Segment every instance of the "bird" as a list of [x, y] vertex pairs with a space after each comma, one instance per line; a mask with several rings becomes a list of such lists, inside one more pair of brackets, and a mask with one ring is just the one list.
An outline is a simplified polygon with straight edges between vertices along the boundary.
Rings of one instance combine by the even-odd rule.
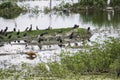
[[9, 34], [8, 39], [11, 39], [12, 35], [10, 35]]
[[61, 43], [58, 43], [58, 46], [62, 48], [63, 47], [65, 47], [65, 45]]
[[13, 28], [13, 31], [16, 32], [16, 28]]
[[48, 34], [48, 32], [43, 32], [45, 33], [41, 33], [40, 36], [42, 36], [46, 34]]
[[4, 30], [4, 33], [7, 32], [8, 28], [7, 26]]
[[24, 32], [23, 37], [26, 37], [27, 35], [27, 33], [25, 33]]
[[36, 26], [36, 30], [39, 30], [38, 26]]
[[25, 52], [25, 55], [26, 53], [29, 57], [33, 58], [36, 58], [37, 56], [35, 52], [31, 51], [29, 52]]
[[18, 43], [20, 43], [20, 40], [18, 40]]
[[88, 43], [89, 42], [92, 40], [88, 39]]
[[90, 27], [88, 27], [87, 30], [87, 34], [90, 34]]
[[24, 40], [25, 44], [27, 41], [28, 40]]
[[26, 32], [28, 30], [28, 26], [25, 30]]
[[44, 39], [40, 37], [39, 36], [38, 43], [42, 43], [40, 42], [45, 40]]
[[73, 39], [74, 35], [74, 32], [73, 32], [69, 35], [69, 39]]
[[75, 43], [75, 46], [78, 46], [78, 43]]
[[58, 40], [61, 44], [63, 42], [62, 38], [60, 36], [57, 38], [57, 42]]
[[19, 35], [20, 34], [20, 30], [19, 29], [16, 35]]
[[3, 34], [6, 36], [9, 34], [7, 33]]
[[29, 31], [32, 31], [32, 25], [31, 23]]
[[79, 25], [75, 24], [73, 28], [76, 29], [74, 28], [79, 28]]
[[89, 28], [88, 26], [87, 31], [90, 31], [90, 27]]
[[1, 29], [0, 34], [3, 34], [3, 29]]

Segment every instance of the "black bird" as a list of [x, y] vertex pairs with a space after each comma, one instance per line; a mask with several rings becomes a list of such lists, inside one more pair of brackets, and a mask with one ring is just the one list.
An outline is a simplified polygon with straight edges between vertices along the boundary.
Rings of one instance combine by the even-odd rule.
[[38, 26], [36, 26], [36, 30], [39, 30]]
[[89, 28], [88, 26], [87, 31], [90, 31], [90, 27]]
[[16, 28], [13, 28], [13, 31], [16, 32]]
[[26, 32], [28, 30], [28, 26], [25, 30]]
[[59, 48], [60, 47], [64, 46], [62, 44], [58, 44]]
[[69, 39], [72, 39], [74, 36], [74, 32], [73, 32], [69, 35]]
[[43, 32], [45, 33], [41, 33], [40, 36], [42, 36], [46, 34], [48, 34], [48, 32]]
[[31, 23], [29, 31], [32, 31], [32, 25]]
[[57, 42], [58, 40], [61, 44], [63, 42], [62, 38], [60, 36], [57, 38]]
[[24, 40], [25, 44], [27, 41], [28, 40]]
[[20, 43], [20, 40], [18, 40], [18, 43]]
[[59, 43], [58, 46], [61, 47], [65, 47], [65, 45], [61, 43]]
[[14, 42], [16, 43], [16, 39]]
[[88, 39], [88, 42], [90, 42], [90, 39]]
[[6, 36], [9, 34], [5, 33], [5, 37]]
[[87, 34], [90, 34], [90, 27], [88, 27], [87, 30]]
[[12, 35], [10, 35], [9, 34], [8, 39], [11, 39]]
[[4, 31], [4, 33], [7, 32], [8, 28], [7, 26]]
[[42, 43], [40, 42], [45, 40], [41, 38], [40, 38], [38, 39], [38, 43]]
[[20, 30], [19, 29], [16, 35], [19, 35], [20, 34]]
[[75, 24], [73, 28], [76, 29], [74, 28], [79, 28], [79, 25]]
[[25, 33], [24, 32], [23, 37], [26, 37], [27, 35], [27, 33]]
[[78, 46], [78, 43], [75, 43], [75, 46]]
[[0, 34], [3, 34], [3, 29], [1, 29]]

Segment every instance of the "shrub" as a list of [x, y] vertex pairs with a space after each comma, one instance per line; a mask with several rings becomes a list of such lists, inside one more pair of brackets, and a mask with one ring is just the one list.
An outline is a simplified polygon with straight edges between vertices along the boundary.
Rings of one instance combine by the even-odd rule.
[[20, 12], [21, 14], [24, 10], [17, 5], [16, 3], [11, 2], [7, 1], [9, 2], [4, 2], [0, 4], [0, 16], [2, 16], [2, 17], [10, 19], [10, 18], [14, 18], [20, 15]]

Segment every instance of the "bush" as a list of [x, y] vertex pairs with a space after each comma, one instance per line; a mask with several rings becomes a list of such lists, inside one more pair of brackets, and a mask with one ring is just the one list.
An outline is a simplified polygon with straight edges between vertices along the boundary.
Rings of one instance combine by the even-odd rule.
[[14, 18], [20, 15], [20, 12], [21, 14], [24, 10], [17, 5], [16, 3], [8, 2], [4, 2], [0, 4], [0, 16], [1, 16], [8, 19], [13, 18]]
[[120, 68], [119, 64], [120, 62], [117, 61], [120, 61], [120, 41], [119, 39], [109, 38], [109, 40], [103, 42], [102, 44], [94, 43], [93, 47], [87, 47], [89, 48], [85, 51], [83, 51], [73, 54], [71, 57], [71, 54], [66, 55], [62, 56], [61, 61], [62, 65], [65, 65], [69, 71], [70, 70], [72, 73], [77, 74], [79, 73], [84, 74], [92, 74], [90, 73], [94, 74], [107, 73], [111, 71], [111, 69], [114, 69], [115, 72], [115, 70]]
[[64, 78], [71, 74], [64, 65], [62, 65], [56, 62], [52, 62], [54, 63], [49, 63], [48, 65], [50, 69], [50, 75], [49, 76], [53, 77]]

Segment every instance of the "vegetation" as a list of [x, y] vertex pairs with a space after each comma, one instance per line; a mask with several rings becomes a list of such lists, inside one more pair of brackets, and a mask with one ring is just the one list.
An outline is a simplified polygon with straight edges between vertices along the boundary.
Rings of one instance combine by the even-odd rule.
[[110, 38], [110, 39], [111, 40], [105, 41], [101, 44], [99, 44], [95, 42], [92, 44], [94, 44], [93, 47], [90, 47], [86, 45], [85, 47], [88, 48], [84, 51], [82, 51], [78, 52], [72, 56], [68, 56], [71, 54], [69, 52], [66, 56], [66, 54], [62, 54], [64, 55], [61, 62], [63, 63], [61, 64], [67, 65], [65, 66], [75, 74], [79, 74], [77, 73], [84, 74], [98, 74], [105, 73], [116, 72], [116, 70], [120, 70], [120, 53], [119, 55], [120, 49], [119, 51], [120, 47], [120, 43], [119, 39]]
[[25, 10], [21, 8], [17, 5], [17, 4], [10, 1], [6, 1], [8, 2], [2, 2], [0, 5], [0, 16], [1, 16], [8, 19], [14, 18], [20, 15], [20, 13], [21, 13]]
[[90, 45], [85, 44], [84, 46], [84, 50], [78, 52], [73, 54], [74, 53], [66, 52], [62, 52], [60, 55], [61, 61], [59, 62], [54, 62], [44, 63], [40, 63], [35, 66], [31, 66], [30, 64], [26, 64], [24, 63], [20, 66], [21, 65], [17, 66], [13, 65], [14, 66], [9, 67], [9, 69], [0, 69], [0, 79], [14, 79], [19, 80], [17, 79], [24, 80], [30, 80], [37, 79], [35, 80], [44, 79], [42, 80], [51, 79], [53, 80], [58, 79], [63, 79], [67, 80], [72, 79], [76, 79], [93, 80], [102, 80], [103, 79], [108, 80], [106, 79], [113, 80], [119, 80], [120, 78], [120, 76], [116, 77], [116, 70], [120, 70], [120, 39], [109, 38], [109, 39], [105, 41], [101, 44], [94, 42], [92, 43], [93, 47], [88, 46]]
[[[87, 30], [82, 28], [75, 28], [77, 29], [69, 28], [61, 28], [59, 29], [52, 29], [48, 30], [50, 29], [42, 30], [36, 30], [28, 31], [20, 32], [18, 36], [17, 33], [19, 32], [8, 32], [3, 35], [0, 35], [1, 39], [0, 38], [1, 43], [3, 41], [10, 41], [19, 40], [23, 40], [24, 38], [28, 38], [32, 39], [36, 38], [35, 39], [39, 36], [37, 35], [46, 34], [46, 37], [44, 36], [46, 38], [50, 37], [54, 37], [53, 38], [57, 35], [59, 35], [63, 37], [69, 35], [73, 32], [76, 32], [77, 35], [81, 37], [80, 38], [84, 39], [83, 38], [85, 39], [90, 37], [91, 36], [91, 32], [90, 34], [87, 34]], [[11, 36], [11, 38], [10, 39], [7, 37]], [[26, 34], [26, 36], [23, 35]]]
[[85, 11], [88, 10], [93, 10], [91, 11], [96, 10], [103, 10], [107, 9], [105, 8], [109, 6], [112, 7], [114, 8], [112, 9], [119, 10], [120, 10], [120, 3], [119, 5], [120, 1], [118, 0], [110, 0], [110, 4], [108, 6], [107, 1], [109, 0], [79, 0], [78, 3], [72, 3], [74, 4], [66, 3], [63, 1], [59, 6], [55, 6], [53, 9], [53, 10], [58, 11], [64, 11], [64, 9], [68, 11], [69, 13], [69, 11], [72, 12], [79, 12], [85, 10]]

